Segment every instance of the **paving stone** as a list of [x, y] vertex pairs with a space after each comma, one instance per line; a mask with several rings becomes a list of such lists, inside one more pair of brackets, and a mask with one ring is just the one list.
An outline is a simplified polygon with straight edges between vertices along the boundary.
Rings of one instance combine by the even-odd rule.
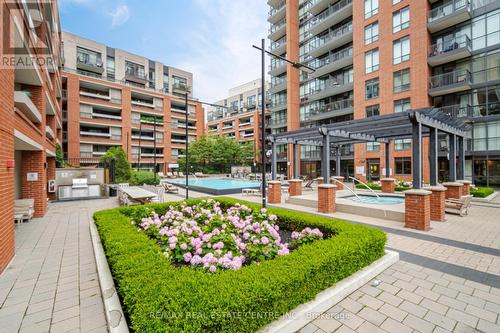
[[490, 290], [490, 286], [484, 284], [469, 280], [466, 280], [464, 283], [464, 285], [472, 287], [475, 289], [481, 290], [487, 292], [491, 291]]
[[72, 330], [79, 331], [79, 319], [78, 317], [75, 317], [61, 321], [57, 323], [52, 323], [50, 330], [51, 333], [57, 333], [62, 332], [66, 333], [67, 332], [71, 332]]
[[335, 331], [335, 333], [357, 333], [357, 332], [344, 325], [343, 324], [340, 328]]
[[317, 331], [320, 328], [311, 323], [309, 323], [300, 330], [300, 333], [313, 333]]
[[497, 318], [497, 313], [492, 312], [488, 310], [482, 309], [472, 305], [467, 305], [465, 312], [472, 315], [476, 316], [479, 318], [495, 323]]
[[479, 319], [479, 321], [477, 327], [480, 331], [487, 333], [496, 333], [500, 332], [500, 325], [495, 324], [483, 319]]
[[456, 299], [463, 302], [474, 305], [477, 307], [484, 308], [486, 303], [486, 301], [480, 298], [479, 298], [469, 295], [463, 293], [459, 293], [459, 294]]
[[415, 316], [409, 313], [403, 321], [403, 324], [413, 328], [418, 331], [424, 333], [431, 333], [434, 329], [435, 325], [427, 321]]
[[52, 315], [52, 309], [51, 308], [47, 309], [46, 309], [38, 311], [38, 312], [27, 315], [24, 316], [23, 321], [22, 321], [24, 325], [30, 326], [41, 322], [46, 320], [50, 320]]
[[403, 303], [398, 308], [408, 313], [411, 313], [419, 317], [423, 318], [426, 313], [429, 310], [419, 305], [417, 305], [408, 301], [403, 301]]
[[426, 298], [428, 298], [434, 301], [436, 301], [439, 297], [440, 295], [432, 291], [421, 287], [417, 287], [417, 288], [415, 291], [415, 293]]
[[47, 319], [47, 320], [30, 325], [26, 325], [23, 323], [20, 328], [19, 333], [44, 333], [49, 332], [50, 324], [50, 319]]
[[317, 318], [319, 319], [315, 319], [312, 323], [313, 324], [321, 329], [326, 332], [332, 332], [336, 330], [337, 328], [341, 326], [341, 323], [336, 320], [332, 318]]
[[339, 305], [353, 313], [357, 313], [362, 309], [364, 305], [348, 297], [349, 298], [346, 298], [339, 303]]
[[386, 331], [392, 333], [411, 333], [412, 329], [396, 321], [391, 318], [386, 318], [388, 319], [384, 321], [380, 327]]
[[52, 309], [54, 303], [52, 299], [50, 299], [45, 301], [44, 301], [33, 304], [29, 304], [28, 308], [27, 309], [26, 314], [29, 314], [38, 312], [42, 310]]
[[426, 298], [425, 297], [419, 305], [427, 309], [444, 315], [447, 311], [448, 310], [448, 306], [432, 301]]
[[495, 313], [500, 314], [500, 305], [495, 303], [487, 302], [486, 301], [484, 308], [485, 309], [491, 311]]
[[448, 288], [461, 292], [467, 294], [472, 295], [474, 289], [471, 287], [463, 285], [465, 284], [461, 284], [454, 282], [450, 282], [450, 285], [449, 283]]
[[403, 299], [411, 302], [417, 304], [419, 304], [423, 298], [423, 297], [412, 292], [410, 292], [404, 289], [402, 289], [398, 292], [397, 296], [398, 296]]
[[408, 313], [402, 310], [391, 305], [386, 303], [378, 310], [379, 312], [384, 314], [400, 322], [406, 317]]
[[380, 326], [382, 323], [387, 317], [383, 314], [370, 308], [371, 307], [364, 307], [358, 314], [360, 317], [376, 325], [376, 326]]
[[381, 282], [378, 288], [394, 295], [395, 295], [402, 289], [390, 284], [385, 282]]
[[453, 298], [451, 298], [447, 296], [441, 296], [438, 300], [437, 302], [446, 306], [454, 308], [458, 310], [465, 310], [465, 309], [467, 305], [466, 303]]
[[377, 298], [378, 299], [386, 303], [388, 303], [392, 305], [397, 307], [398, 306], [403, 302], [403, 299], [390, 293], [384, 291], [384, 292], [380, 294]]
[[432, 289], [432, 291], [439, 293], [439, 294], [447, 296], [451, 298], [456, 298], [458, 294], [458, 291], [439, 285], [435, 285]]
[[431, 290], [435, 285], [435, 284], [429, 281], [425, 280], [416, 277], [410, 282], [413, 284], [420, 287]]
[[475, 296], [487, 301], [494, 302], [492, 303], [500, 304], [500, 296], [489, 293], [489, 292], [478, 289], [475, 289], [473, 293], [473, 296]]
[[450, 281], [444, 278], [445, 277], [439, 277], [434, 275], [430, 275], [425, 279], [428, 281], [434, 284], [440, 285], [445, 287], [449, 285]]
[[412, 281], [413, 277], [410, 275], [409, 275], [398, 271], [393, 274], [394, 277], [404, 281], [407, 282], [408, 282]]
[[477, 317], [475, 317], [464, 312], [451, 308], [450, 308], [446, 315], [448, 317], [456, 320], [457, 321], [467, 325], [471, 327], [476, 327], [476, 325], [478, 321]]
[[344, 311], [343, 313], [342, 311], [342, 316], [339, 317], [338, 320], [342, 325], [345, 325], [354, 330], [356, 330], [364, 321], [361, 317], [348, 311]]
[[370, 307], [376, 310], [382, 306], [383, 304], [383, 302], [369, 295], [364, 294], [358, 301], [360, 303]]
[[382, 291], [382, 290], [375, 288], [369, 285], [364, 285], [364, 286], [360, 288], [360, 291], [369, 295], [373, 297], [375, 297], [379, 295]]
[[[385, 331], [373, 324], [369, 322], [365, 321], [356, 331], [356, 332], [361, 333], [368, 333], [385, 332]], [[337, 330], [336, 333], [338, 332]]]
[[448, 318], [440, 314], [433, 311], [430, 311], [425, 315], [424, 319], [436, 325], [449, 331], [453, 330], [457, 322], [454, 320], [450, 318]]

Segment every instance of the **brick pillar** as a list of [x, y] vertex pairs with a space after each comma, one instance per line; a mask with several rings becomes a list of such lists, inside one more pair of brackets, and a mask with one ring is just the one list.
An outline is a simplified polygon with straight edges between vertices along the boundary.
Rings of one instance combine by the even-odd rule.
[[340, 176], [332, 176], [334, 177], [330, 177], [334, 180], [333, 184], [337, 186], [337, 189], [335, 190], [343, 190], [344, 188], [343, 181], [344, 183], [344, 177]]
[[[45, 159], [45, 151], [23, 151], [22, 156], [22, 199], [34, 198], [35, 217], [41, 217], [46, 213], [47, 205], [47, 183], [46, 170], [44, 169]], [[36, 174], [37, 179], [28, 181], [28, 173]]]
[[330, 184], [319, 184], [318, 187], [318, 212], [325, 213], [334, 213], [336, 210], [336, 185]]
[[445, 194], [447, 189], [442, 186], [433, 186], [428, 189], [432, 192], [430, 202], [430, 220], [435, 221], [443, 222], [446, 220], [445, 215]]
[[281, 182], [279, 181], [268, 181], [269, 186], [268, 193], [268, 203], [272, 204], [275, 203], [281, 203]]
[[[50, 180], [55, 180], [56, 176], [56, 161], [54, 157], [48, 157], [47, 160], [48, 167], [47, 170], [47, 182]], [[55, 200], [56, 198], [56, 193], [47, 193], [49, 199], [51, 200]]]
[[463, 194], [462, 193], [463, 184], [458, 182], [445, 182], [447, 183], [443, 183], [443, 184], [447, 189], [445, 193], [446, 199], [452, 198], [459, 199], [460, 199]]
[[469, 195], [470, 195], [470, 190], [472, 182], [468, 180], [458, 180], [457, 182], [461, 183], [463, 184], [462, 191], [462, 196]]
[[419, 189], [412, 189], [404, 192], [405, 196], [405, 227], [415, 229], [422, 230], [426, 231], [430, 229], [430, 205], [430, 201], [432, 192], [430, 191]]
[[393, 178], [382, 178], [381, 181], [381, 191], [384, 193], [394, 193], [395, 191], [395, 179]]
[[298, 179], [293, 179], [289, 180], [289, 195], [292, 196], [298, 196], [302, 194], [302, 180]]
[[322, 177], [317, 177], [315, 180], [316, 184], [319, 185], [324, 183], [324, 178]]

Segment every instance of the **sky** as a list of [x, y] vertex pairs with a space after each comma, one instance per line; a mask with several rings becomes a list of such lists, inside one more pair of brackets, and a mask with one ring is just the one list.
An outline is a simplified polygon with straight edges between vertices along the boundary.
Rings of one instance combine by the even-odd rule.
[[269, 9], [266, 0], [59, 0], [62, 29], [75, 34], [161, 62], [165, 64], [192, 72], [194, 77], [193, 96], [207, 102], [213, 102], [227, 97], [228, 89], [260, 77], [260, 53], [252, 48], [252, 44], [259, 45], [261, 38], [266, 38], [269, 25], [266, 20]]

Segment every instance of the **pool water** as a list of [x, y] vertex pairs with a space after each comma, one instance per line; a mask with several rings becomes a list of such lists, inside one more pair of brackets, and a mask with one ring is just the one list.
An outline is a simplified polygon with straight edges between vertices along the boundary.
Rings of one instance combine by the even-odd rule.
[[404, 197], [392, 196], [382, 196], [378, 197], [370, 195], [358, 195], [359, 199], [355, 196], [351, 196], [345, 197], [344, 198], [357, 202], [379, 205], [404, 204]]
[[[192, 179], [192, 178], [188, 180], [188, 186], [218, 190], [233, 190], [247, 188], [260, 188], [260, 182], [256, 181], [250, 181], [230, 179], [207, 178], [205, 179]], [[185, 180], [173, 180], [168, 182], [179, 185], [185, 185]]]

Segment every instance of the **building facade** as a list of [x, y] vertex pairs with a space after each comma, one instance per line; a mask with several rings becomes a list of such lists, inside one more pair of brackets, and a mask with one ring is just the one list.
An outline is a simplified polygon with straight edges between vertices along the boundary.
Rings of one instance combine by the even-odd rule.
[[[209, 134], [217, 134], [232, 138], [240, 142], [249, 142], [253, 144], [255, 153], [261, 150], [261, 125], [262, 113], [261, 80], [257, 79], [233, 88], [228, 91], [228, 98], [215, 102], [214, 104], [221, 107], [211, 106], [207, 109], [207, 121], [206, 132]], [[266, 121], [268, 121], [270, 114], [269, 110], [266, 110]], [[260, 160], [258, 153], [255, 157], [255, 162]], [[266, 84], [265, 91], [268, 96], [268, 85]]]
[[[481, 185], [500, 186], [500, 121], [500, 2], [492, 0], [459, 0], [443, 1], [397, 0], [386, 1], [372, 0], [355, 1], [349, 0], [300, 0], [276, 1], [268, 0], [269, 12], [271, 52], [306, 64], [315, 69], [315, 73], [307, 74], [278, 59], [272, 59], [270, 68], [272, 109], [271, 124], [274, 133], [299, 128], [404, 111], [424, 107], [433, 106], [456, 117], [464, 117], [473, 124], [467, 146], [466, 177]], [[341, 173], [365, 180], [378, 180], [388, 166], [393, 176], [402, 179], [411, 178], [411, 139], [400, 139], [391, 143], [391, 165], [384, 166], [384, 147], [374, 143], [342, 147]], [[319, 175], [319, 147], [301, 146], [301, 174]], [[448, 159], [448, 141], [444, 136], [440, 141], [440, 179], [447, 179]], [[282, 154], [281, 172], [293, 162], [286, 146], [281, 146]], [[428, 174], [428, 159], [423, 158], [424, 175]], [[337, 168], [334, 161], [330, 163], [332, 172]], [[428, 150], [424, 144], [424, 157]]]
[[56, 145], [62, 142], [62, 118], [61, 105], [62, 101], [61, 78], [61, 40], [59, 14], [56, 1], [2, 1], [0, 3], [0, 15], [2, 22], [0, 26], [0, 54], [2, 58], [0, 73], [0, 175], [0, 191], [2, 199], [0, 210], [0, 272], [4, 270], [14, 255], [14, 199], [34, 199], [34, 215], [38, 217], [44, 215], [47, 209], [47, 198], [54, 198], [54, 193], [48, 193], [47, 182], [55, 178], [56, 158]]
[[[193, 77], [191, 73], [118, 49], [65, 32], [63, 36], [64, 65], [63, 70], [63, 118], [64, 132], [63, 147], [69, 162], [76, 161], [83, 162], [97, 160], [111, 147], [121, 146], [126, 153], [133, 167], [153, 170], [156, 162], [156, 170], [165, 172], [175, 166], [177, 159], [184, 154], [187, 126], [189, 142], [204, 133], [204, 112], [201, 104], [191, 99], [191, 88], [193, 84]], [[185, 103], [186, 93], [189, 99], [187, 110]], [[186, 124], [186, 112], [189, 118]]]

